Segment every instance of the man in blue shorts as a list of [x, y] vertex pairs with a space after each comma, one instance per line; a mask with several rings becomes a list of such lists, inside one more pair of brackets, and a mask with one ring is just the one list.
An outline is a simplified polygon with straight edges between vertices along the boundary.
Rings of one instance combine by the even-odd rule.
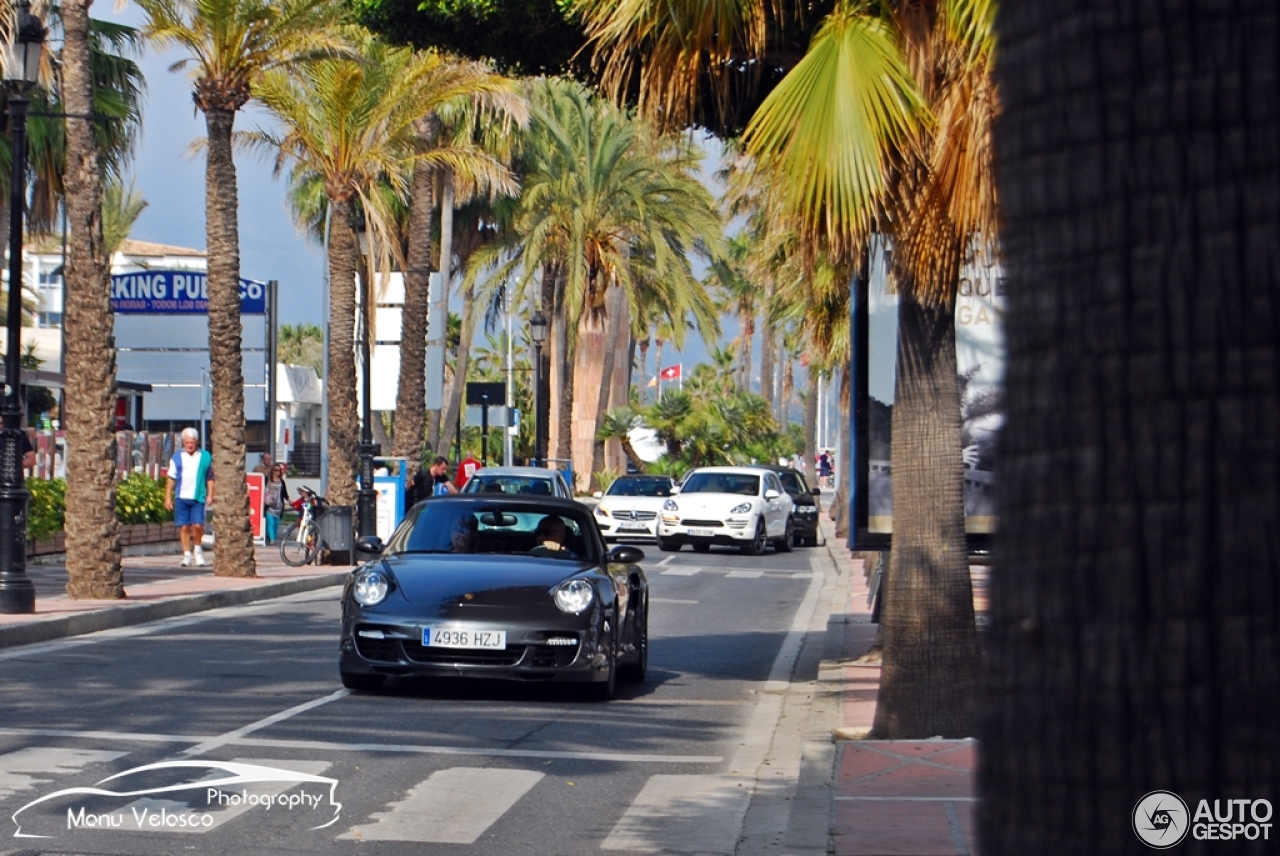
[[183, 448], [174, 455], [169, 466], [165, 495], [165, 508], [173, 511], [175, 523], [179, 530], [184, 556], [180, 566], [205, 565], [201, 544], [204, 530], [206, 504], [213, 499], [214, 476], [210, 453], [198, 447], [199, 435], [195, 429], [187, 428], [181, 434]]

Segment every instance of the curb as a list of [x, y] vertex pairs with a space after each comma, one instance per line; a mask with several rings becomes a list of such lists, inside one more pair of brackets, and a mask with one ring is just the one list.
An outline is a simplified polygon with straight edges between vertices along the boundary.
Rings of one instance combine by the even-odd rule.
[[61, 617], [34, 620], [30, 623], [0, 627], [0, 649], [31, 644], [149, 622], [224, 607], [238, 605], [341, 585], [349, 575], [349, 569], [340, 572], [269, 582], [240, 589], [223, 590], [190, 595], [178, 595], [147, 603], [123, 604]]

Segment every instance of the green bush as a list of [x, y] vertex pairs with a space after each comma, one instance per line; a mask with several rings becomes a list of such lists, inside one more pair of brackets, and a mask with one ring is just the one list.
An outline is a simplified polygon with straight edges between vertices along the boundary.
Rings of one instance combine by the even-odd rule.
[[116, 485], [116, 516], [122, 524], [162, 523], [172, 519], [172, 512], [164, 508], [165, 483], [163, 479], [153, 479], [143, 473], [135, 472]]
[[65, 521], [65, 483], [62, 479], [48, 480], [34, 479], [26, 479], [25, 486], [31, 496], [28, 509], [27, 533], [31, 540], [46, 540], [63, 530]]

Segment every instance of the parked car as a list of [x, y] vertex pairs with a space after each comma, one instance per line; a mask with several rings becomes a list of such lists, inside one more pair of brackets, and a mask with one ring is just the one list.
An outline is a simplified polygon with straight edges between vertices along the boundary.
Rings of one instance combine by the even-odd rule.
[[599, 501], [595, 509], [595, 519], [606, 542], [617, 538], [654, 537], [657, 517], [665, 500], [674, 493], [675, 483], [671, 477], [663, 475], [628, 475], [616, 478], [607, 490], [594, 494]]
[[358, 539], [359, 550], [381, 554], [352, 572], [344, 585], [339, 670], [344, 687], [372, 692], [391, 676], [462, 677], [587, 682], [599, 697], [612, 698], [617, 679], [644, 680], [648, 662], [648, 583], [639, 563], [645, 555], [633, 545], [607, 550], [587, 508], [576, 502], [559, 498], [496, 494], [458, 494], [416, 505], [384, 546], [375, 536]]
[[817, 546], [819, 528], [818, 521], [819, 507], [816, 497], [820, 495], [820, 490], [816, 487], [810, 488], [803, 473], [791, 467], [785, 467], [774, 465], [756, 464], [750, 466], [775, 472], [778, 476], [784, 490], [794, 503], [793, 521], [796, 544], [800, 546]]
[[772, 543], [777, 551], [792, 550], [794, 536], [793, 502], [783, 489], [777, 473], [754, 467], [707, 467], [692, 470], [678, 487], [676, 495], [663, 503], [656, 533], [658, 549], [677, 552], [683, 544], [691, 544], [696, 551], [707, 551], [714, 544], [740, 547], [743, 552], [758, 555], [763, 553], [767, 544]]
[[480, 468], [469, 478], [460, 493], [550, 496], [572, 499], [573, 495], [560, 471], [537, 467], [493, 466]]

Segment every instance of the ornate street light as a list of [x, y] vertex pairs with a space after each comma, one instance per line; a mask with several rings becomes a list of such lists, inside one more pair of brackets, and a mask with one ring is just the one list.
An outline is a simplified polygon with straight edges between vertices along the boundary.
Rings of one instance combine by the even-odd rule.
[[30, 494], [24, 489], [22, 473], [23, 445], [22, 411], [20, 400], [20, 374], [24, 214], [25, 200], [27, 94], [37, 81], [46, 30], [40, 19], [30, 13], [29, 3], [23, 2], [19, 6], [13, 43], [6, 46], [5, 79], [9, 93], [9, 116], [11, 136], [12, 170], [10, 193], [10, 255], [4, 402], [0, 410], [4, 424], [0, 432], [0, 613], [13, 614], [33, 613], [35, 609], [35, 589], [25, 569], [27, 510]]
[[534, 347], [534, 399], [535, 421], [534, 466], [545, 466], [547, 455], [547, 421], [549, 417], [548, 408], [545, 404], [543, 381], [541, 375], [541, 359], [542, 347], [547, 335], [548, 320], [536, 309], [530, 320], [531, 339]]

